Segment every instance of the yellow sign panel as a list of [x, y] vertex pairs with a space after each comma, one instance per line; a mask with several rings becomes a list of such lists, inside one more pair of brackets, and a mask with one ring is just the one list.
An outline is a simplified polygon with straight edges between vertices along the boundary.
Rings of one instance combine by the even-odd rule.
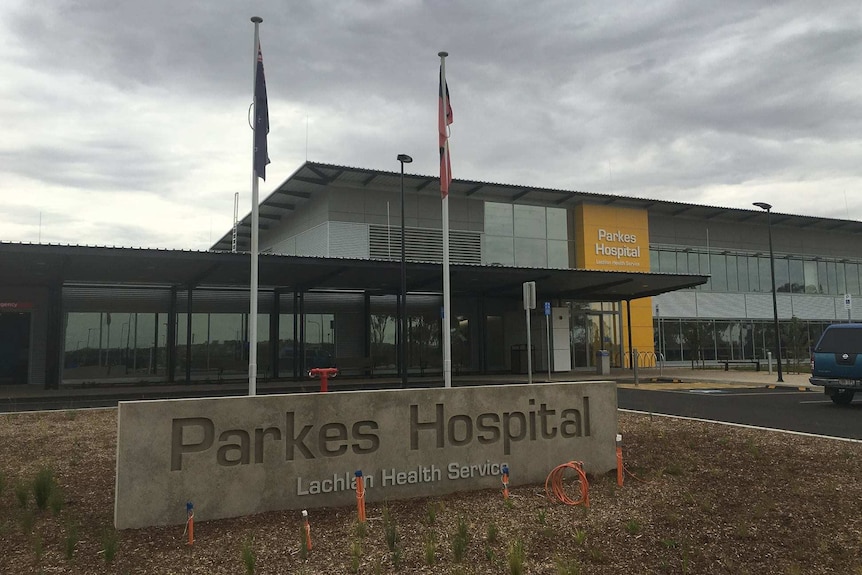
[[[575, 258], [576, 268], [609, 271], [650, 272], [648, 212], [644, 210], [585, 204], [575, 208]], [[628, 343], [628, 326], [630, 321], [632, 329], [631, 346], [641, 352], [652, 352], [654, 347], [653, 336], [653, 323], [651, 297], [630, 301], [625, 307], [622, 325], [624, 341]], [[632, 319], [625, 317], [629, 312]]]
[[650, 271], [648, 213], [643, 210], [584, 204], [575, 208], [576, 246], [576, 267], [584, 269], [643, 272]]

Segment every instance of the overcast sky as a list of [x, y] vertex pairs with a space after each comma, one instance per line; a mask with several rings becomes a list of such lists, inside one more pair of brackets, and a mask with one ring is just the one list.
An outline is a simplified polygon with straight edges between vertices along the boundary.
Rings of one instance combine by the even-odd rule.
[[264, 18], [260, 29], [270, 110], [269, 167], [259, 190], [263, 199], [306, 160], [398, 172], [397, 153], [413, 155], [412, 174], [438, 175], [436, 122], [438, 51], [448, 50], [447, 75], [454, 115], [450, 142], [454, 178], [642, 197], [748, 209], [754, 201], [768, 201], [779, 212], [862, 220], [862, 4], [857, 0], [758, 2], [751, 0], [648, 1], [398, 0], [354, 1], [2, 0], [0, 10], [0, 241], [206, 249], [231, 228], [235, 192], [240, 192], [240, 218], [250, 212], [252, 135], [247, 118], [253, 87], [253, 15]]

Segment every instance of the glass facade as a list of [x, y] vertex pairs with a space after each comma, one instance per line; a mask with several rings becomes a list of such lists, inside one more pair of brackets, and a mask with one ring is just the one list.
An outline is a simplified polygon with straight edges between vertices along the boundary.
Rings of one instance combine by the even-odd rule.
[[[715, 253], [710, 254], [666, 249], [650, 249], [651, 270], [659, 272], [689, 274], [711, 274], [710, 282], [693, 289], [718, 292], [772, 292], [770, 263], [769, 256], [747, 254]], [[775, 275], [776, 291], [780, 293], [821, 294], [838, 296], [843, 294], [862, 295], [862, 284], [859, 263], [834, 260], [824, 261], [820, 258], [810, 258], [775, 256]]]
[[484, 202], [484, 215], [483, 265], [501, 265], [521, 267], [531, 267], [570, 268], [569, 245], [566, 209], [524, 205], [518, 205]]
[[[774, 354], [774, 322], [767, 320], [715, 320], [709, 319], [695, 320], [667, 319], [655, 318], [654, 323], [656, 338], [656, 349], [662, 350], [666, 361], [696, 363], [713, 360], [725, 360], [766, 359], [770, 351]], [[810, 347], [814, 345], [829, 322], [821, 321], [804, 321], [794, 318], [780, 323], [782, 360], [805, 365], [810, 359]]]

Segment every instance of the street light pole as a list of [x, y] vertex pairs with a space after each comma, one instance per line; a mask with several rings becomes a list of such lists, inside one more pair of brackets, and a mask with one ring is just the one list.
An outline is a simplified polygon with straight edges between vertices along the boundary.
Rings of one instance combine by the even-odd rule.
[[772, 291], [775, 339], [775, 344], [777, 355], [777, 382], [783, 382], [782, 368], [781, 363], [781, 350], [779, 324], [775, 278], [775, 268], [773, 246], [771, 226], [771, 211], [772, 205], [764, 202], [755, 202], [754, 205], [766, 211], [767, 217], [771, 274]]
[[406, 289], [406, 262], [405, 239], [405, 206], [404, 183], [404, 164], [413, 162], [412, 156], [404, 154], [398, 154], [397, 159], [400, 163], [401, 172], [400, 181], [401, 225], [401, 248], [400, 281], [399, 330], [400, 334], [399, 343], [399, 368], [401, 372], [401, 382], [402, 388], [406, 388], [408, 381], [407, 356], [407, 330]]

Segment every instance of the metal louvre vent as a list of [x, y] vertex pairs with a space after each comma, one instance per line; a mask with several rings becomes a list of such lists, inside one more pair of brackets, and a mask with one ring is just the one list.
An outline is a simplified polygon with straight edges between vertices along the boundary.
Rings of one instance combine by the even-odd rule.
[[[442, 230], [407, 227], [405, 231], [405, 256], [408, 261], [441, 262], [443, 258], [442, 241]], [[401, 227], [377, 225], [371, 224], [369, 228], [369, 250], [371, 259], [383, 259], [400, 260], [401, 246]], [[481, 233], [475, 232], [450, 230], [449, 242], [451, 263], [481, 265]]]
[[62, 290], [63, 308], [66, 312], [121, 312], [129, 311], [150, 312], [163, 312], [168, 310], [170, 305], [170, 289], [161, 288], [94, 287], [88, 286], [64, 286]]

